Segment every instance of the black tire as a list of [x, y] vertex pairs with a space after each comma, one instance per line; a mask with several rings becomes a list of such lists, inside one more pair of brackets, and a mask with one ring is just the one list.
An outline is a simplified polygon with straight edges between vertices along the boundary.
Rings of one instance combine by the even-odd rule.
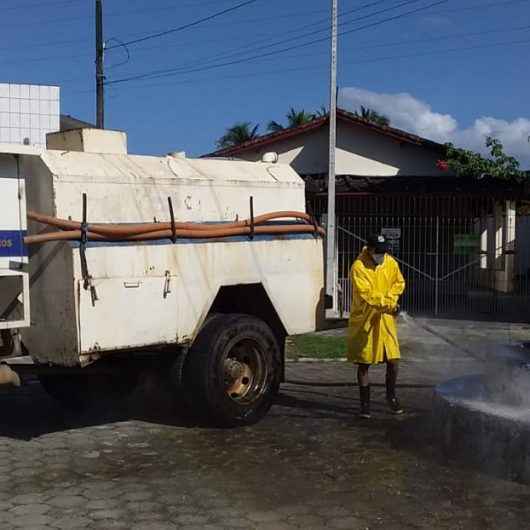
[[39, 380], [45, 391], [65, 408], [73, 411], [80, 412], [100, 407], [109, 407], [128, 397], [136, 387], [139, 376], [133, 372], [117, 374], [81, 374], [77, 373], [53, 375], [40, 375]]
[[195, 411], [217, 425], [226, 427], [250, 425], [258, 421], [267, 414], [277, 394], [281, 378], [281, 355], [277, 339], [266, 323], [252, 316], [233, 314], [219, 314], [210, 318], [204, 325], [188, 354], [184, 370], [183, 385], [188, 401]]

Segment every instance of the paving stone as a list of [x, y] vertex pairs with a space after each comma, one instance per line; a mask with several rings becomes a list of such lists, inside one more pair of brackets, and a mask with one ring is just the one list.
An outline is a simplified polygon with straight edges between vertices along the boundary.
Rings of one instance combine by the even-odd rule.
[[126, 509], [132, 512], [145, 512], [161, 510], [163, 505], [159, 503], [153, 502], [131, 502], [126, 504]]
[[52, 518], [48, 516], [40, 514], [34, 515], [28, 515], [19, 517], [15, 517], [11, 518], [11, 524], [16, 527], [25, 528], [32, 526], [42, 526], [50, 524], [52, 522]]
[[123, 509], [108, 509], [104, 510], [97, 510], [89, 512], [89, 516], [94, 519], [109, 519], [120, 520], [126, 516], [126, 511]]
[[98, 500], [88, 501], [84, 507], [88, 510], [99, 510], [110, 509], [114, 508], [120, 503], [115, 499], [102, 499]]
[[336, 517], [328, 520], [328, 526], [335, 529], [353, 530], [365, 528], [365, 524], [357, 518], [353, 517]]
[[315, 509], [321, 516], [329, 518], [336, 518], [345, 517], [350, 515], [350, 511], [342, 507], [333, 506], [325, 507], [327, 506], [322, 506]]
[[49, 503], [56, 507], [63, 508], [72, 508], [77, 507], [86, 503], [86, 499], [80, 496], [62, 495], [58, 495], [60, 496], [52, 497], [49, 501]]
[[275, 510], [279, 513], [287, 516], [303, 514], [307, 514], [312, 510], [312, 506], [306, 505], [290, 505], [286, 506], [283, 506]]
[[176, 530], [177, 527], [173, 524], [168, 522], [156, 521], [143, 521], [133, 525], [130, 530]]
[[13, 508], [9, 510], [9, 513], [18, 516], [34, 515], [39, 514], [44, 514], [48, 512], [52, 508], [48, 505], [42, 504], [28, 504], [26, 505], [20, 505]]
[[321, 517], [314, 515], [302, 514], [304, 515], [298, 515], [292, 516], [288, 518], [288, 522], [305, 528], [310, 527], [325, 527], [325, 519]]
[[13, 504], [21, 504], [19, 505], [28, 504], [38, 504], [43, 502], [46, 497], [44, 494], [33, 493], [29, 494], [18, 495], [11, 498], [10, 501]]
[[118, 489], [114, 490], [109, 490], [111, 491], [103, 490], [83, 490], [83, 496], [90, 500], [94, 500], [107, 499], [119, 497], [123, 493]]
[[128, 493], [122, 496], [122, 499], [126, 501], [142, 501], [150, 499], [153, 495], [152, 492], [146, 491], [136, 491], [138, 492], [134, 492]]
[[89, 527], [90, 530], [120, 530], [125, 529], [129, 530], [131, 527], [131, 523], [128, 521], [121, 521], [106, 519], [92, 523]]
[[206, 523], [210, 517], [203, 515], [185, 514], [183, 515], [179, 515], [175, 517], [174, 522], [183, 525], [194, 525]]
[[306, 526], [301, 527], [297, 525], [294, 525], [280, 521], [274, 522], [258, 523], [255, 527], [256, 530], [296, 530], [302, 528], [306, 529]]
[[68, 517], [63, 517], [59, 519], [53, 521], [52, 526], [61, 530], [67, 530], [71, 529], [84, 528], [91, 524], [93, 521], [86, 517], [81, 517], [73, 515]]
[[162, 520], [166, 519], [166, 515], [162, 513], [146, 512], [135, 513], [134, 517], [136, 521], [151, 521]]
[[259, 511], [254, 512], [250, 512], [245, 514], [248, 519], [254, 522], [270, 522], [279, 520], [282, 518], [282, 514], [274, 511]]
[[252, 527], [254, 525], [248, 519], [238, 518], [220, 518], [218, 522], [222, 527], [231, 529], [240, 528], [245, 528], [247, 529]]

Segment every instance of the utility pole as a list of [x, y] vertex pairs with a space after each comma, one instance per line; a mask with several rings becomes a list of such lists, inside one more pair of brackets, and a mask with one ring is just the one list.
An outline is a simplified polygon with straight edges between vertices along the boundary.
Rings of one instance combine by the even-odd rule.
[[332, 307], [325, 306], [335, 313], [338, 307], [336, 295], [337, 291], [335, 279], [336, 264], [335, 247], [336, 234], [335, 217], [335, 167], [336, 145], [336, 121], [337, 99], [337, 45], [338, 11], [338, 0], [331, 0], [331, 47], [330, 70], [330, 95], [329, 118], [329, 155], [328, 178], [328, 198], [327, 221], [327, 241], [326, 264], [326, 295], [332, 299], [333, 303]]
[[96, 65], [96, 124], [97, 128], [104, 129], [104, 55], [103, 26], [103, 19], [102, 0], [96, 0]]

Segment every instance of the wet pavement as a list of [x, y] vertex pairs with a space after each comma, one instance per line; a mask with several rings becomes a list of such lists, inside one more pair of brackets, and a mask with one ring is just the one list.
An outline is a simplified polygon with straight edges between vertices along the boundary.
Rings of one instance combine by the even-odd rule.
[[[373, 420], [363, 422], [355, 417], [358, 401], [353, 366], [342, 362], [288, 364], [288, 380], [268, 417], [256, 426], [233, 430], [208, 429], [179, 420], [164, 391], [156, 386], [156, 381], [147, 379], [131, 401], [120, 410], [75, 417], [64, 412], [34, 381], [17, 391], [0, 392], [0, 528], [176, 529], [358, 529], [372, 528], [497, 529], [527, 529], [530, 519], [530, 487], [502, 480], [485, 470], [476, 470], [439, 452], [433, 434], [430, 412], [433, 385], [446, 378], [479, 371], [482, 365], [470, 353], [449, 347], [443, 336], [403, 323], [404, 360], [400, 377], [400, 397], [408, 413], [401, 417], [390, 416], [384, 402], [384, 369], [375, 369], [373, 375]], [[485, 333], [477, 332], [477, 342]]]

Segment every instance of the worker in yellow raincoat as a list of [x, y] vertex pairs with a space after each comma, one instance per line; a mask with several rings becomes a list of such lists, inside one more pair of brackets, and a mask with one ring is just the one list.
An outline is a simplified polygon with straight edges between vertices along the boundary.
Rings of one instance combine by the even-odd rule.
[[397, 335], [396, 318], [399, 306], [398, 301], [405, 288], [405, 282], [397, 262], [388, 252], [389, 246], [383, 235], [370, 236], [366, 246], [351, 267], [352, 295], [348, 334], [348, 359], [358, 365], [358, 379], [361, 403], [360, 416], [364, 418], [370, 418], [370, 389], [368, 373], [369, 366], [385, 362], [387, 367], [386, 376], [386, 386], [387, 400], [392, 412], [400, 415], [403, 411], [396, 396], [395, 390], [400, 356], [400, 350]]

